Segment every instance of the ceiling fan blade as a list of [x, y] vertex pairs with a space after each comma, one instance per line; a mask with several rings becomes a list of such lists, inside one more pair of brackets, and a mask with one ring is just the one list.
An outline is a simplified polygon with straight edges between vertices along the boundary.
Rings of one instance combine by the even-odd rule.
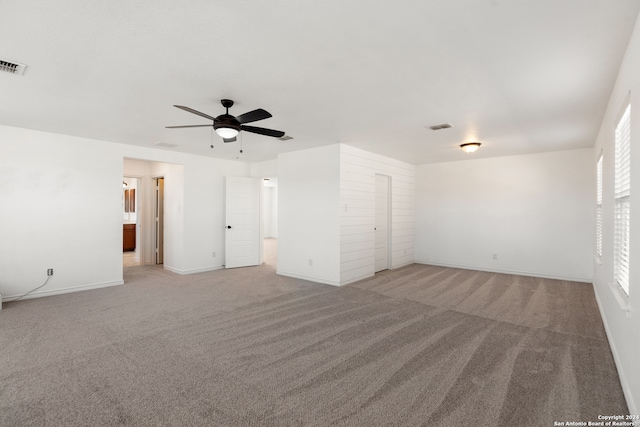
[[285, 132], [269, 129], [258, 127], [241, 125], [241, 130], [249, 132], [268, 136], [277, 137], [281, 137], [285, 135]]
[[204, 113], [198, 111], [188, 107], [179, 105], [174, 105], [174, 107], [178, 108], [191, 113], [195, 114], [213, 121], [215, 121], [215, 117], [213, 117]]
[[248, 112], [236, 117], [236, 119], [240, 124], [253, 122], [261, 120], [272, 117], [270, 113], [263, 109], [257, 109], [252, 111]]
[[209, 127], [213, 126], [212, 124], [209, 124], [205, 125], [190, 125], [172, 126], [167, 126], [164, 128], [182, 128], [201, 127]]
[[236, 137], [231, 137], [233, 138], [223, 138], [224, 143], [228, 143], [235, 142], [237, 140]]

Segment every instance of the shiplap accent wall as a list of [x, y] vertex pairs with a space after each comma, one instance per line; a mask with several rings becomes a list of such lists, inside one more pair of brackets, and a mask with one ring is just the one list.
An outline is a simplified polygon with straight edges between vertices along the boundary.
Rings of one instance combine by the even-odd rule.
[[391, 176], [391, 230], [389, 244], [391, 248], [391, 268], [397, 268], [414, 262], [415, 214], [415, 166], [410, 164], [350, 146], [341, 144], [340, 159], [340, 284], [346, 284], [373, 275], [375, 267], [375, 235], [374, 231], [375, 211], [375, 173]]

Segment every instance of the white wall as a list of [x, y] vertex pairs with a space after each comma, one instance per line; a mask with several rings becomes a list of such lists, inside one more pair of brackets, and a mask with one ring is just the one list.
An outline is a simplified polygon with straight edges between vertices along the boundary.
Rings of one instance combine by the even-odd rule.
[[339, 144], [292, 152], [278, 155], [278, 233], [279, 237], [278, 252], [278, 274], [334, 285], [340, 285], [340, 216], [339, 212], [340, 196], [340, 149]]
[[[134, 146], [10, 127], [0, 126], [0, 198], [20, 208], [0, 210], [0, 290], [8, 300], [40, 285], [46, 277], [46, 268], [54, 268], [54, 275], [46, 286], [33, 296], [122, 284], [122, 193], [123, 161], [124, 157], [148, 160], [157, 164], [149, 172], [166, 175], [166, 205], [169, 221], [165, 223], [168, 250], [165, 254], [165, 267], [181, 274], [220, 268], [224, 258], [224, 214], [223, 181], [225, 175], [248, 176], [249, 164]], [[212, 251], [217, 251], [217, 258], [212, 257]]]
[[[636, 23], [635, 29], [630, 41], [605, 113], [590, 163], [591, 169], [595, 170], [598, 155], [603, 154], [603, 257], [595, 265], [594, 283], [596, 294], [631, 415], [638, 414], [640, 410], [640, 366], [638, 359], [640, 352], [640, 258], [640, 77], [640, 24]], [[614, 172], [614, 136], [616, 121], [630, 91], [631, 93], [631, 169], [630, 288], [628, 297], [613, 284]], [[592, 199], [592, 210], [595, 210], [595, 199]]]
[[375, 173], [390, 175], [392, 184], [391, 267], [396, 268], [414, 261], [415, 194], [415, 166], [342, 144], [328, 146], [283, 154], [278, 157], [278, 217], [279, 230], [278, 273], [334, 285], [343, 285], [373, 275], [375, 268], [375, 237], [374, 232], [375, 210]]
[[[226, 223], [225, 217], [224, 176], [248, 176], [249, 165], [230, 161], [200, 157], [194, 157], [189, 164], [189, 168], [185, 165], [185, 177], [184, 190], [185, 194], [184, 217], [185, 236], [183, 253], [184, 259], [184, 273], [190, 273], [209, 270], [213, 268], [221, 268], [224, 263]], [[216, 257], [211, 256], [215, 250]]]
[[56, 293], [92, 287], [108, 286], [122, 283], [122, 183], [123, 171], [122, 156], [109, 144], [91, 140], [4, 126], [0, 126], [0, 199], [3, 207], [0, 211], [0, 291], [7, 299], [21, 295], [41, 285], [46, 278], [46, 268], [54, 268], [54, 274], [39, 294]]
[[258, 178], [272, 177], [276, 177], [278, 174], [278, 160], [270, 160], [261, 162], [253, 163], [250, 166], [250, 176]]
[[[152, 209], [155, 204], [155, 178], [164, 177], [164, 216], [163, 221], [164, 225], [163, 242], [163, 267], [177, 273], [185, 274], [189, 272], [184, 261], [189, 258], [184, 256], [185, 228], [183, 211], [185, 200], [185, 165], [160, 162], [150, 162], [150, 174]], [[154, 251], [155, 249], [155, 229], [151, 234]], [[154, 220], [151, 227], [155, 227], [155, 215], [152, 210]], [[155, 251], [151, 255], [155, 265]]]
[[590, 282], [592, 277], [592, 245], [594, 185], [593, 149], [576, 150], [422, 165], [417, 168], [416, 261], [423, 263]]
[[341, 227], [340, 231], [341, 285], [372, 276], [375, 270], [375, 236], [374, 232], [375, 214], [375, 173], [390, 176], [391, 184], [391, 267], [396, 268], [414, 262], [415, 210], [415, 166], [393, 159], [349, 146], [340, 144], [340, 207]]

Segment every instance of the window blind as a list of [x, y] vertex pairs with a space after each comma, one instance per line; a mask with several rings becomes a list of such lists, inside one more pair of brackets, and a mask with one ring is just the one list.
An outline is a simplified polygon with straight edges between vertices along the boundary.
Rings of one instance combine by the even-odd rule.
[[614, 193], [615, 197], [614, 210], [614, 274], [616, 283], [629, 295], [629, 258], [630, 194], [630, 103], [616, 126], [615, 135], [615, 184]]
[[598, 258], [602, 258], [602, 242], [603, 238], [602, 223], [602, 204], [603, 182], [603, 157], [604, 156], [600, 155], [597, 164], [597, 184], [596, 207], [596, 254]]

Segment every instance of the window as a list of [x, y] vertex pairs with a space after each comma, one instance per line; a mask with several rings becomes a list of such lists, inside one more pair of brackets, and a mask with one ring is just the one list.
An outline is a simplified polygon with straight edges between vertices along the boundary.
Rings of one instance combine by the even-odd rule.
[[603, 237], [602, 232], [602, 204], [603, 182], [603, 157], [601, 153], [597, 162], [597, 183], [596, 206], [596, 255], [599, 261], [602, 257], [602, 241]]
[[629, 292], [629, 258], [630, 194], [630, 104], [628, 104], [615, 129], [615, 187], [614, 192], [615, 196], [614, 209], [614, 280], [624, 291], [628, 296]]

